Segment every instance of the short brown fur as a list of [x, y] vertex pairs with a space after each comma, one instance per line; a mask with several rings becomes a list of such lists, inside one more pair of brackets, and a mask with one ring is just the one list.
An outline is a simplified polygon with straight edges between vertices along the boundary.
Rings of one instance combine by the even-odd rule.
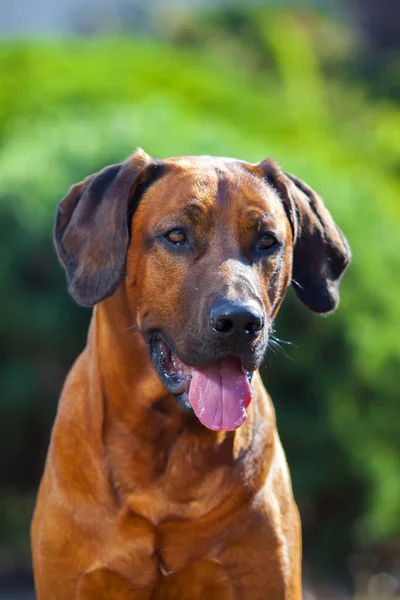
[[[31, 530], [37, 600], [180, 600], [299, 600], [301, 596], [301, 541], [299, 515], [293, 497], [288, 469], [276, 428], [274, 410], [257, 371], [252, 378], [252, 398], [246, 421], [238, 430], [214, 432], [203, 427], [192, 412], [183, 412], [163, 387], [149, 359], [145, 332], [163, 326], [184, 363], [200, 366], [209, 355], [218, 358], [219, 349], [207, 341], [205, 315], [214, 295], [238, 299], [248, 295], [262, 306], [267, 323], [264, 346], [255, 346], [250, 371], [259, 366], [272, 324], [291, 279], [293, 259], [297, 273], [296, 293], [313, 310], [326, 313], [337, 306], [339, 278], [351, 258], [347, 243], [316, 194], [296, 178], [284, 174], [272, 160], [256, 164], [206, 157], [187, 157], [156, 162], [140, 150], [121, 166], [109, 167], [103, 182], [96, 175], [73, 187], [59, 208], [55, 234], [57, 251], [67, 271], [70, 293], [82, 304], [95, 305], [87, 346], [72, 368], [63, 389]], [[157, 235], [173, 226], [177, 217], [196, 233], [196, 251], [182, 259], [165, 249]], [[262, 262], [249, 257], [260, 220], [282, 240], [282, 251]]]

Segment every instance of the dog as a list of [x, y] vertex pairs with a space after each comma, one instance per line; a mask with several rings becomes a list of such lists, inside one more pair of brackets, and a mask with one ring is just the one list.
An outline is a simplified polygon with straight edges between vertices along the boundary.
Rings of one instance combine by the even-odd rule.
[[352, 256], [347, 242], [320, 198], [306, 183], [282, 170], [273, 159], [254, 164], [234, 159], [196, 156], [156, 160], [139, 148], [126, 162], [108, 167], [73, 186], [58, 206], [54, 235], [57, 254], [66, 271], [69, 292], [80, 305], [94, 306], [87, 345], [71, 369], [63, 389], [33, 519], [31, 535], [37, 600], [234, 600], [299, 600], [301, 596], [301, 529], [285, 456], [277, 433], [273, 406], [257, 372], [267, 347], [272, 324], [289, 285], [308, 308], [317, 313], [330, 313], [339, 303], [339, 281]]

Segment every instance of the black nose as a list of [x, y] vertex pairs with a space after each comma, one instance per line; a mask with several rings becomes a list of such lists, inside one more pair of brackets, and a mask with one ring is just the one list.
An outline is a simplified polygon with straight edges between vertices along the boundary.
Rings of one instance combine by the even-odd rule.
[[210, 309], [210, 323], [213, 330], [221, 336], [227, 336], [230, 334], [234, 334], [243, 340], [250, 340], [258, 336], [264, 326], [264, 320], [263, 315], [254, 308], [247, 305], [238, 304], [227, 300], [216, 302]]

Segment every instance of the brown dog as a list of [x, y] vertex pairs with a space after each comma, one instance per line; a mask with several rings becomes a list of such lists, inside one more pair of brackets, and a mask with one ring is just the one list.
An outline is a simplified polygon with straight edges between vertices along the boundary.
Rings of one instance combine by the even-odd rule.
[[301, 536], [297, 509], [293, 499], [288, 469], [275, 425], [274, 410], [257, 371], [266, 349], [271, 326], [290, 282], [298, 296], [311, 310], [321, 313], [331, 312], [339, 302], [338, 282], [351, 257], [347, 243], [317, 194], [299, 179], [282, 172], [273, 160], [254, 165], [236, 160], [208, 157], [185, 157], [158, 161], [139, 150], [123, 164], [109, 167], [73, 187], [59, 205], [55, 229], [55, 245], [67, 273], [70, 294], [82, 305], [95, 306], [87, 346], [71, 370], [63, 390], [32, 526], [32, 538], [36, 587], [39, 600], [184, 600], [297, 600], [301, 598]]

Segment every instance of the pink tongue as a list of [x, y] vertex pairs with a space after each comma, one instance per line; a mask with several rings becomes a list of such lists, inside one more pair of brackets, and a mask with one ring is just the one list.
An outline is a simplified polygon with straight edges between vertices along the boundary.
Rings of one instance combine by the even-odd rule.
[[189, 401], [196, 415], [202, 424], [213, 430], [233, 430], [239, 427], [247, 417], [246, 408], [251, 400], [251, 389], [246, 375], [241, 369], [239, 361], [233, 358], [223, 358], [214, 365], [203, 369], [192, 369], [192, 377], [189, 390]]

